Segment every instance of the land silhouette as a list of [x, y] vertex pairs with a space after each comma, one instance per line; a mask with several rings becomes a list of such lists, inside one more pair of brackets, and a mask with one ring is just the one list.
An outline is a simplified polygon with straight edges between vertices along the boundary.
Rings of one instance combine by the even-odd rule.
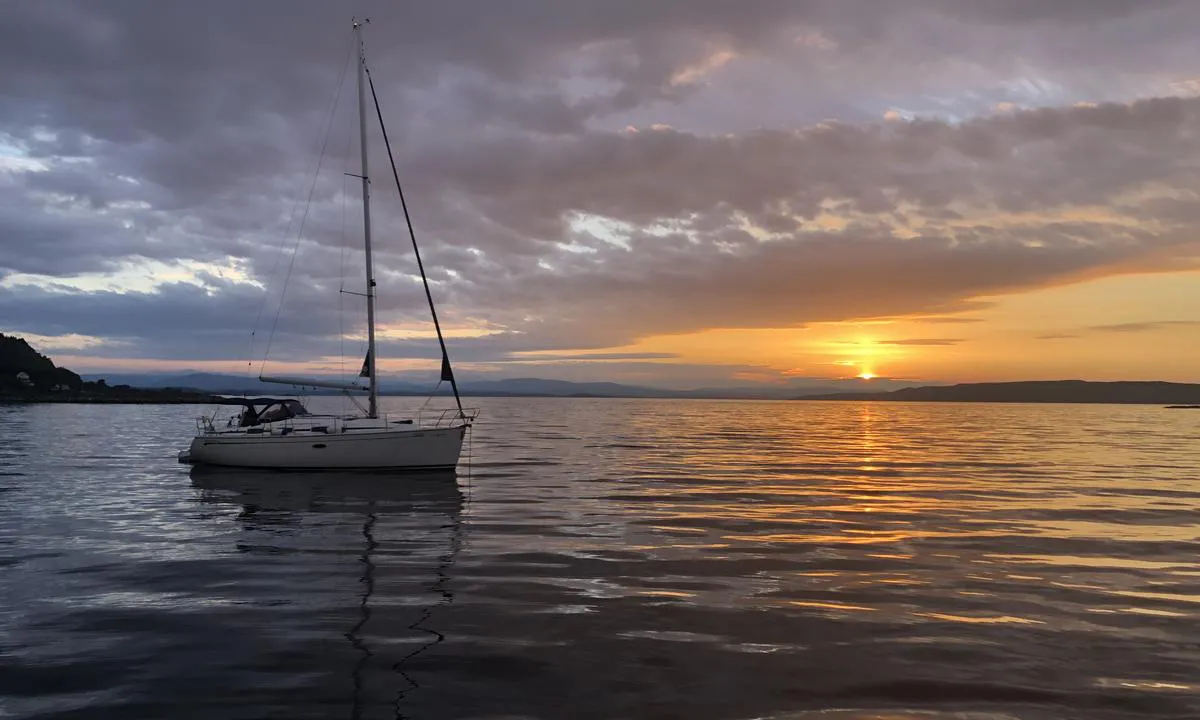
[[181, 388], [137, 388], [126, 385], [110, 385], [103, 379], [87, 381], [68, 369], [58, 366], [49, 358], [38, 352], [22, 338], [0, 334], [0, 402], [117, 403], [202, 403], [208, 400], [209, 394]]
[[888, 392], [868, 393], [838, 393], [806, 395], [794, 399], [802, 400], [900, 402], [1059, 403], [1146, 404], [1200, 403], [1200, 384], [1175, 383], [1160, 381], [1121, 381], [1103, 382], [1075, 380], [977, 383], [904, 388]]

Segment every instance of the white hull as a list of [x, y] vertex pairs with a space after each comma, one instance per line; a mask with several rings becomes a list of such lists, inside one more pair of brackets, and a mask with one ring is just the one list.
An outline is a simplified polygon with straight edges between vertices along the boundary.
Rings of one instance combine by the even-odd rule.
[[365, 431], [353, 431], [326, 435], [303, 433], [284, 435], [231, 432], [206, 433], [196, 437], [187, 452], [180, 457], [181, 462], [232, 467], [292, 469], [452, 469], [459, 461], [466, 425], [439, 428]]

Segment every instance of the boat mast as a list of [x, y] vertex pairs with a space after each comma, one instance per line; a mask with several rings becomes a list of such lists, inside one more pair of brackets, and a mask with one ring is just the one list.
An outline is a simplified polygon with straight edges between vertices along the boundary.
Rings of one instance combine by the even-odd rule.
[[353, 26], [358, 47], [357, 84], [360, 133], [361, 175], [363, 207], [368, 337], [367, 366], [369, 389], [369, 401], [368, 418], [378, 418], [378, 386], [376, 378], [375, 323], [375, 282], [372, 267], [371, 228], [370, 218], [366, 100], [364, 86], [365, 50], [362, 35], [362, 26], [370, 20], [365, 18], [362, 22], [354, 21]]

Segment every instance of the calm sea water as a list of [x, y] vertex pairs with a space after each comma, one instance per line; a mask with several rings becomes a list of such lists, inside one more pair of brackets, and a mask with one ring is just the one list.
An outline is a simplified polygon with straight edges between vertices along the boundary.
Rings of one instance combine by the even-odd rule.
[[[1200, 718], [1200, 414], [1152, 407], [487, 399], [458, 478], [190, 471], [173, 457], [189, 440], [199, 407], [45, 405], [0, 408], [0, 718], [806, 718], [817, 719]], [[412, 404], [389, 397], [391, 410]]]

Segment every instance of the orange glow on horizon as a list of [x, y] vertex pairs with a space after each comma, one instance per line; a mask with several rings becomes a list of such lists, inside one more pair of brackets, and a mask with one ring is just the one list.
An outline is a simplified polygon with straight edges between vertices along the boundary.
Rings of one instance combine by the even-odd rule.
[[[1130, 380], [1198, 381], [1195, 358], [1200, 356], [1200, 321], [1188, 308], [1194, 308], [1200, 283], [1200, 271], [1127, 274], [1008, 294], [980, 297], [938, 312], [812, 322], [781, 327], [717, 327], [676, 334], [647, 335], [613, 347], [518, 351], [489, 360], [457, 360], [468, 338], [481, 338], [497, 330], [483, 322], [461, 321], [448, 344], [451, 357], [465, 373], [502, 371], [508, 374], [557, 375], [556, 367], [571, 367], [572, 379], [606, 380], [653, 385], [667, 377], [677, 384], [695, 380], [696, 386], [718, 383], [795, 383], [805, 379], [870, 381], [885, 378], [913, 383], [1081, 379], [1097, 381]], [[80, 372], [197, 371], [257, 375], [260, 361], [248, 366], [244, 359], [192, 360], [127, 357], [91, 354], [105, 339], [76, 335], [58, 337], [31, 335], [30, 339], [58, 364]], [[362, 359], [356, 356], [315, 358], [304, 362], [270, 361], [267, 370], [278, 374], [353, 373]], [[437, 371], [437, 359], [392, 358], [380, 356], [379, 372]], [[385, 326], [379, 334], [389, 339], [433, 339], [425, 329], [399, 323]]]

